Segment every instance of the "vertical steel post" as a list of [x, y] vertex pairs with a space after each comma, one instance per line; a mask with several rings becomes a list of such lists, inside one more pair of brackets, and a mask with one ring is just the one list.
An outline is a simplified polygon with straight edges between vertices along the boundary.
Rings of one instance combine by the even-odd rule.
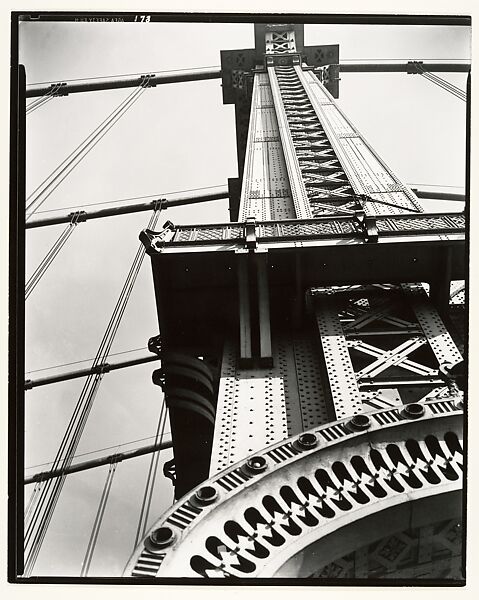
[[251, 364], [252, 357], [251, 323], [250, 304], [249, 281], [248, 272], [248, 253], [242, 252], [237, 254], [238, 284], [239, 320], [239, 331], [240, 363], [246, 366]]
[[260, 363], [264, 366], [271, 366], [272, 362], [271, 329], [270, 320], [270, 304], [269, 293], [268, 270], [268, 253], [256, 252], [255, 254], [257, 274], [259, 332], [259, 347]]

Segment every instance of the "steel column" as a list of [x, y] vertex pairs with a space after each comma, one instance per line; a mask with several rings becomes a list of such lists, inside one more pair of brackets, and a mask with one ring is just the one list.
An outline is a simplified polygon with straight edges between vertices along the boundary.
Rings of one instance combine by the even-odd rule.
[[268, 254], [256, 252], [255, 255], [257, 274], [258, 302], [259, 338], [259, 349], [260, 361], [263, 366], [270, 366], [272, 359], [271, 334], [270, 315], [269, 283], [268, 280]]
[[294, 147], [293, 141], [290, 130], [278, 83], [274, 66], [268, 66], [267, 69], [272, 92], [273, 98], [284, 155], [296, 214], [296, 218], [310, 218], [312, 214], [298, 159]]
[[238, 291], [239, 313], [239, 334], [240, 356], [240, 363], [246, 366], [251, 364], [252, 358], [251, 322], [249, 288], [248, 263], [248, 254], [244, 252], [237, 252], [238, 279]]

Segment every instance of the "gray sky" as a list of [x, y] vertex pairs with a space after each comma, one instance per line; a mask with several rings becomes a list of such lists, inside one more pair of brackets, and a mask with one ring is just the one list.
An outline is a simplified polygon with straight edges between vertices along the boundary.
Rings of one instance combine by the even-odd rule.
[[[237, 176], [233, 105], [222, 105], [220, 80], [158, 86], [145, 92], [142, 97], [43, 205], [40, 211], [153, 194], [226, 184], [227, 178]], [[138, 234], [150, 217], [145, 213], [81, 223], [26, 303], [26, 369], [30, 371], [94, 357], [138, 245]], [[28, 83], [219, 65], [219, 50], [254, 47], [253, 24], [172, 24], [20, 23], [20, 61], [26, 65]], [[339, 103], [354, 123], [404, 182], [459, 187], [450, 191], [460, 192], [464, 185], [465, 104], [419, 76], [402, 74], [341, 74]], [[130, 92], [126, 89], [78, 94], [53, 100], [27, 117], [27, 192], [34, 189]], [[340, 43], [340, 60], [353, 59], [469, 59], [469, 32], [465, 27], [341, 26], [305, 26], [305, 44]], [[77, 453], [88, 452], [154, 435], [162, 397], [151, 381], [151, 363], [105, 375]], [[107, 471], [105, 467], [69, 476], [33, 574], [42, 575], [78, 575]], [[119, 464], [90, 572], [94, 576], [120, 575], [130, 553], [150, 457], [143, 457]], [[30, 390], [26, 395], [26, 467], [52, 461], [82, 387], [83, 379]], [[142, 348], [158, 330], [149, 260], [147, 256], [111, 352]], [[227, 200], [208, 204], [169, 210], [159, 219], [180, 223], [228, 221]], [[27, 278], [64, 228], [64, 225], [27, 231]], [[160, 475], [150, 517], [151, 522], [172, 501], [172, 485]], [[447, 79], [465, 90], [465, 74], [447, 75]], [[444, 203], [427, 202], [427, 210], [443, 210]], [[144, 355], [147, 350], [141, 350], [113, 360]], [[54, 370], [28, 374], [32, 377], [60, 372]], [[148, 439], [127, 448], [150, 443]], [[27, 469], [29, 474], [46, 467]], [[66, 369], [88, 366], [87, 362]]]

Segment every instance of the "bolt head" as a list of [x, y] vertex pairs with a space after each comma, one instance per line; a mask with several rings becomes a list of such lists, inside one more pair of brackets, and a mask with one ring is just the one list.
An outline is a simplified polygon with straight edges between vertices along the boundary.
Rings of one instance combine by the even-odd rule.
[[353, 416], [347, 424], [348, 428], [352, 431], [365, 431], [370, 427], [371, 423], [370, 418], [366, 415], [362, 414], [358, 414]]
[[318, 442], [316, 434], [308, 432], [299, 436], [298, 441], [298, 445], [303, 449], [311, 449], [317, 446]]
[[146, 539], [144, 544], [147, 550], [154, 553], [157, 553], [169, 546], [174, 542], [176, 536], [174, 532], [171, 528], [167, 526], [163, 526], [153, 531]]
[[260, 473], [266, 470], [267, 466], [267, 460], [262, 456], [256, 456], [247, 460], [246, 465], [249, 471], [255, 473]]
[[211, 504], [215, 502], [218, 496], [218, 491], [212, 486], [207, 485], [200, 488], [195, 492], [195, 498], [198, 503], [205, 505]]
[[411, 403], [405, 405], [402, 412], [405, 417], [411, 419], [418, 419], [425, 415], [425, 409], [424, 405], [417, 403]]

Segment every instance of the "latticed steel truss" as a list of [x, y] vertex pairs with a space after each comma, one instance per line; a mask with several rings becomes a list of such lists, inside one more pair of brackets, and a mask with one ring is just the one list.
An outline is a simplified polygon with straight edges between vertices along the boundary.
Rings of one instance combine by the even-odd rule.
[[424, 401], [454, 392], [459, 393], [453, 381], [445, 381], [443, 373], [461, 363], [463, 358], [433, 305], [429, 300], [422, 285], [414, 284], [392, 285], [380, 284], [371, 286], [361, 285], [313, 289], [312, 293], [316, 318], [320, 337], [328, 391], [336, 418], [362, 413], [370, 409]]
[[292, 66], [277, 66], [275, 70], [292, 140], [298, 161], [307, 195], [310, 202], [313, 216], [321, 216], [335, 214], [351, 214], [355, 210], [361, 210], [362, 206], [359, 200], [351, 197], [354, 193], [324, 130], [313, 108], [306, 92]]

